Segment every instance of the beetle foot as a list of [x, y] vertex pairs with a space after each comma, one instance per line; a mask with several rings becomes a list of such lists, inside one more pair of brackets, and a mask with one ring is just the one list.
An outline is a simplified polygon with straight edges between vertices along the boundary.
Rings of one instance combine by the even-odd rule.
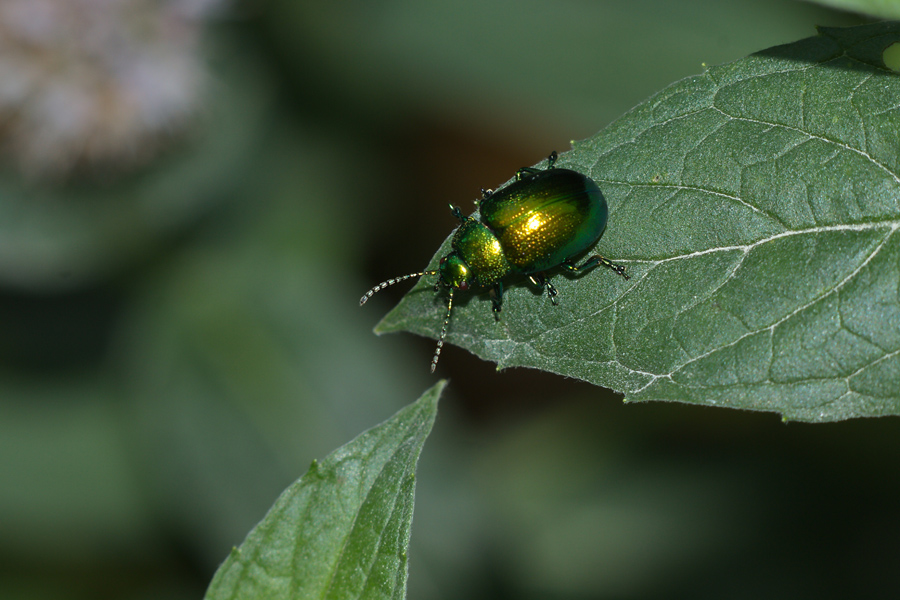
[[464, 223], [466, 221], [466, 217], [463, 215], [462, 210], [458, 207], [454, 205], [450, 204], [450, 208], [452, 215]]
[[626, 273], [626, 269], [623, 265], [619, 265], [614, 263], [610, 263], [610, 268], [626, 280], [630, 280], [630, 276]]
[[552, 151], [548, 158], [548, 167], [546, 168], [550, 169], [554, 168], [554, 165], [558, 157], [558, 153], [554, 150], [555, 151]]
[[555, 307], [559, 304], [557, 297], [559, 293], [556, 287], [552, 283], [548, 278], [542, 282], [547, 291], [548, 296]]
[[615, 272], [621, 276], [626, 280], [630, 280], [630, 276], [627, 274], [625, 266], [614, 263], [603, 257], [598, 257], [603, 265]]

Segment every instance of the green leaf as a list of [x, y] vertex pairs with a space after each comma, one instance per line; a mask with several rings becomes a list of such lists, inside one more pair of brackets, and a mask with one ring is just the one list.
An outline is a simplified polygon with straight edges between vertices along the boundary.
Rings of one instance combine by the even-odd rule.
[[314, 462], [307, 473], [284, 492], [260, 524], [253, 529], [240, 547], [234, 549], [216, 574], [205, 597], [209, 600], [235, 599], [342, 598], [404, 598], [407, 578], [407, 556], [415, 488], [414, 473], [419, 454], [436, 416], [438, 398], [446, 382], [440, 381], [416, 402], [329, 455], [320, 463]]
[[[577, 279], [556, 275], [561, 304], [555, 307], [522, 281], [511, 284], [500, 323], [493, 320], [487, 295], [458, 297], [447, 339], [502, 367], [528, 366], [562, 374], [622, 391], [628, 401], [667, 400], [781, 412], [786, 419], [824, 421], [900, 413], [900, 77], [883, 66], [882, 51], [900, 39], [900, 23], [885, 23], [853, 28], [820, 30], [820, 36], [773, 48], [673, 84], [561, 157], [558, 164], [581, 170], [597, 180], [610, 205], [610, 226], [594, 250], [626, 265], [633, 279], [627, 282], [603, 268]], [[424, 278], [378, 326], [377, 333], [405, 330], [436, 338], [447, 300], [432, 292], [433, 278]], [[449, 246], [449, 238], [431, 261], [432, 267]]]
[[873, 15], [888, 19], [895, 19], [900, 18], [900, 1], [896, 0], [816, 0], [817, 3], [844, 10]]

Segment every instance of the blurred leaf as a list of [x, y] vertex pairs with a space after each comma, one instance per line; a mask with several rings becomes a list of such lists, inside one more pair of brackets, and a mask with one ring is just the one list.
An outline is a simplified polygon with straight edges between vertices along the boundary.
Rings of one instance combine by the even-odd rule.
[[251, 174], [234, 193], [235, 199], [190, 244], [186, 244], [140, 285], [119, 340], [123, 372], [133, 401], [132, 436], [159, 509], [212, 570], [226, 551], [240, 540], [311, 457], [321, 455], [398, 409], [397, 399], [414, 397], [430, 377], [420, 363], [405, 359], [408, 343], [387, 344], [368, 333], [376, 316], [359, 310], [356, 300], [363, 285], [347, 269], [348, 254], [353, 252], [358, 212], [345, 209], [356, 196], [354, 180], [344, 177], [340, 160], [356, 156], [353, 144], [295, 127], [283, 112], [274, 112], [273, 127], [245, 169]]
[[[557, 276], [561, 304], [556, 308], [523, 283], [511, 289], [499, 324], [491, 317], [487, 295], [460, 299], [447, 339], [503, 367], [529, 366], [575, 377], [624, 392], [627, 400], [669, 400], [780, 412], [788, 419], [825, 421], [900, 413], [900, 234], [900, 106], [900, 78], [883, 67], [882, 51], [900, 38], [900, 24], [888, 23], [845, 29], [822, 29], [820, 36], [764, 51], [670, 86], [561, 158], [559, 165], [577, 168], [596, 179], [610, 203], [610, 226], [595, 250], [627, 265], [632, 277], [629, 283], [602, 269], [578, 280]], [[379, 325], [378, 332], [406, 330], [435, 338], [447, 300], [432, 292], [433, 280], [421, 281]], [[449, 247], [449, 238], [431, 262], [432, 268]]]
[[314, 462], [307, 473], [285, 491], [264, 519], [231, 554], [216, 574], [206, 595], [206, 599], [261, 598], [404, 598], [407, 578], [407, 553], [413, 509], [416, 464], [423, 444], [433, 424], [441, 391], [445, 385], [443, 381], [436, 384], [415, 403], [403, 409], [386, 422], [370, 430], [326, 457], [321, 464]]
[[[543, 0], [460, 0], [456, 2], [426, 3], [409, 0], [388, 0], [376, 3], [356, 2], [351, 11], [343, 4], [275, 0], [271, 27], [289, 62], [304, 79], [321, 78], [314, 86], [324, 112], [340, 106], [342, 119], [364, 115], [363, 124], [408, 124], [412, 115], [440, 111], [440, 116], [507, 139], [543, 146], [545, 140], [586, 136], [675, 79], [694, 73], [702, 61], [713, 64], [734, 60], [762, 47], [782, 43], [810, 34], [811, 24], [848, 25], [857, 23], [851, 15], [836, 13], [811, 3], [776, 0], [684, 0], [675, 4], [664, 0], [633, 0], [629, 2], [547, 2]], [[366, 101], [348, 105], [347, 98]]]
[[868, 14], [888, 19], [895, 19], [900, 18], [900, 3], [896, 0], [814, 0], [820, 4], [844, 10]]
[[[494, 432], [493, 444], [482, 447], [473, 459], [478, 489], [486, 491], [490, 513], [488, 530], [494, 537], [493, 567], [496, 579], [505, 579], [518, 590], [514, 598], [662, 598], [679, 596], [671, 590], [681, 576], [695, 582], [693, 571], [710, 555], [735, 546], [734, 541], [752, 539], [755, 523], [744, 489], [736, 484], [747, 471], [733, 463], [712, 464], [699, 461], [681, 461], [683, 448], [666, 438], [665, 428], [680, 421], [672, 418], [660, 430], [647, 411], [640, 411], [640, 433], [630, 430], [630, 423], [616, 420], [611, 407], [588, 401], [556, 405], [515, 429]], [[655, 440], [664, 439], [665, 456], [647, 455]], [[685, 421], [698, 418], [697, 411], [683, 411]]]
[[141, 495], [141, 488], [121, 433], [121, 413], [114, 385], [106, 372], [62, 377], [45, 377], [39, 382], [7, 371], [0, 374], [0, 542], [0, 552], [16, 557], [35, 556], [43, 563], [64, 559], [83, 562], [152, 553], [153, 522]]

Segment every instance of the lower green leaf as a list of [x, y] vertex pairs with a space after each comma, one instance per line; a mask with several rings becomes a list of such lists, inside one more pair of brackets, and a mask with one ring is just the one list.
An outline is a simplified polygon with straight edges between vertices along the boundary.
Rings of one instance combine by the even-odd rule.
[[446, 382], [441, 381], [425, 393], [419, 400], [326, 457], [321, 463], [314, 461], [308, 472], [285, 491], [240, 547], [234, 549], [214, 577], [205, 597], [209, 600], [264, 598], [268, 600], [303, 598], [405, 598], [407, 577], [407, 556], [415, 489], [414, 474], [419, 455], [435, 419], [438, 399]]

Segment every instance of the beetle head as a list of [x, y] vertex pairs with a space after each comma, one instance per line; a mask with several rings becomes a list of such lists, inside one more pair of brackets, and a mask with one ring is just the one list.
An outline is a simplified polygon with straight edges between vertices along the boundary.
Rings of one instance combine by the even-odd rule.
[[453, 295], [456, 290], [466, 291], [473, 285], [471, 280], [472, 274], [468, 265], [455, 250], [442, 258], [437, 270], [426, 271], [413, 273], [384, 281], [371, 289], [360, 299], [360, 306], [376, 293], [382, 289], [413, 277], [425, 275], [438, 275], [438, 279], [435, 285], [435, 291], [439, 291], [443, 287], [449, 290], [446, 316], [444, 320], [431, 365], [431, 371], [434, 372], [440, 356], [452, 313]]
[[465, 261], [454, 251], [442, 258], [439, 265], [439, 283], [446, 287], [453, 289], [458, 289], [464, 291], [468, 290], [471, 285], [471, 272]]

